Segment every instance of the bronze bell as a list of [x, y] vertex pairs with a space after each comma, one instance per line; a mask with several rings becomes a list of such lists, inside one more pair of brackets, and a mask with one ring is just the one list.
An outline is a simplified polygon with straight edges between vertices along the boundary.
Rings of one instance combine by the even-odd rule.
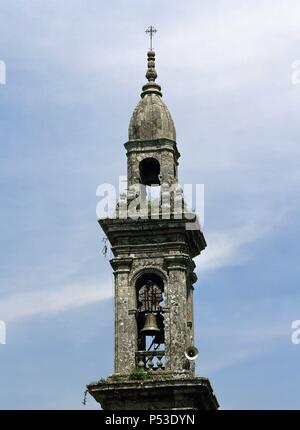
[[141, 330], [141, 334], [142, 333], [145, 335], [153, 336], [157, 334], [160, 330], [157, 324], [157, 321], [156, 316], [154, 313], [150, 313], [145, 316], [145, 323], [143, 329]]

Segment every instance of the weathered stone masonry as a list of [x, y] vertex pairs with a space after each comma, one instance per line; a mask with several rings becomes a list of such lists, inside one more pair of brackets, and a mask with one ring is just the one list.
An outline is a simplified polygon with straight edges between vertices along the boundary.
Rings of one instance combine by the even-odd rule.
[[[101, 405], [105, 409], [216, 409], [218, 404], [208, 380], [204, 378], [196, 378], [194, 361], [187, 358], [187, 349], [194, 346], [193, 285], [197, 280], [193, 258], [205, 248], [206, 243], [200, 228], [193, 230], [186, 229], [186, 218], [196, 220], [195, 214], [191, 213], [183, 202], [176, 206], [176, 201], [182, 197], [180, 187], [171, 197], [168, 203], [164, 203], [166, 187], [178, 184], [178, 160], [180, 156], [177, 146], [175, 129], [172, 118], [162, 99], [161, 88], [156, 82], [155, 55], [153, 51], [149, 51], [147, 77], [148, 83], [144, 85], [140, 100], [131, 117], [129, 128], [129, 139], [125, 146], [127, 157], [127, 173], [128, 189], [116, 211], [116, 218], [112, 219], [108, 218], [99, 220], [101, 226], [110, 242], [114, 257], [111, 262], [115, 280], [115, 359], [114, 374], [104, 382], [97, 382], [88, 385], [88, 390]], [[141, 185], [147, 186], [154, 185], [160, 187], [160, 201], [156, 218], [121, 218], [121, 202], [127, 208], [132, 200], [139, 194]], [[178, 206], [185, 211], [182, 217], [176, 217]], [[169, 217], [163, 217], [166, 208], [171, 212]], [[145, 377], [145, 381], [138, 380], [138, 375]]]

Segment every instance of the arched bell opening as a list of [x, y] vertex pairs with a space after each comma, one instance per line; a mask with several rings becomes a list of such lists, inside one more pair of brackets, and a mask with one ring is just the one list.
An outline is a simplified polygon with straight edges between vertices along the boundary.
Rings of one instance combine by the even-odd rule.
[[140, 180], [143, 185], [148, 186], [156, 185], [160, 185], [160, 177], [159, 179], [160, 171], [160, 164], [156, 158], [148, 157], [150, 158], [145, 158], [140, 162], [139, 166]]
[[160, 203], [161, 195], [160, 166], [160, 162], [155, 158], [149, 157], [144, 159], [139, 163], [139, 167], [140, 181], [143, 188], [143, 193], [149, 204], [153, 209], [158, 208]]
[[157, 358], [161, 351], [164, 351], [165, 336], [164, 329], [164, 318], [163, 314], [164, 300], [164, 283], [161, 277], [155, 273], [146, 273], [137, 279], [136, 286], [137, 318], [137, 350], [146, 352], [144, 356], [144, 367], [146, 367], [150, 356]]

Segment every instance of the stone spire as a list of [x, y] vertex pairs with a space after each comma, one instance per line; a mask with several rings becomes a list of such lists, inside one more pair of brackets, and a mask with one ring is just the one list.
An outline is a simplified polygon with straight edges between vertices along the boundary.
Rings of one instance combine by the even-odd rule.
[[176, 133], [173, 121], [171, 115], [162, 99], [161, 87], [155, 81], [157, 77], [157, 73], [155, 67], [155, 53], [152, 49], [147, 52], [148, 64], [146, 75], [145, 75], [148, 81], [142, 88], [141, 99], [137, 105], [132, 115], [129, 126], [129, 141], [135, 140], [146, 141], [165, 138], [171, 140], [176, 141]]

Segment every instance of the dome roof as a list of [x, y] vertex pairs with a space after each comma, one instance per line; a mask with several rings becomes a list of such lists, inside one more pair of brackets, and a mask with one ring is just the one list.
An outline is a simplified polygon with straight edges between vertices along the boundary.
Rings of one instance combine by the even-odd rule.
[[129, 140], [150, 140], [162, 138], [168, 138], [166, 139], [176, 140], [176, 133], [172, 118], [165, 104], [160, 96], [155, 94], [146, 94], [140, 101], [136, 107], [132, 115], [129, 126]]
[[155, 55], [154, 51], [148, 51], [148, 69], [146, 75], [148, 82], [147, 84], [143, 86], [143, 91], [141, 95], [141, 99], [135, 109], [132, 115], [129, 126], [129, 140], [151, 140], [163, 138], [174, 140], [176, 140], [176, 133], [173, 121], [171, 115], [162, 99], [161, 87], [155, 82], [157, 75], [155, 69]]

